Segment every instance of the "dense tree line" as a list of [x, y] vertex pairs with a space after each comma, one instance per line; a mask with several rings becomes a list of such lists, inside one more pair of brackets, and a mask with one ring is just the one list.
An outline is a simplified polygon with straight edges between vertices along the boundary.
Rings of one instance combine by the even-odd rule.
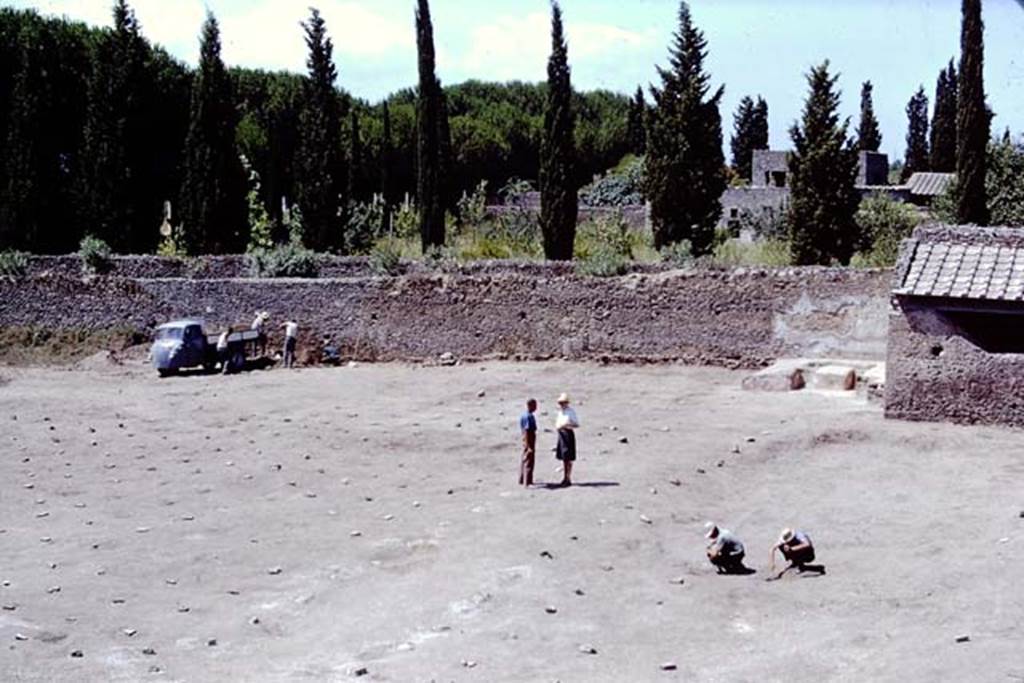
[[[203, 68], [191, 69], [148, 41], [128, 4], [120, 0], [114, 4], [114, 27], [99, 29], [63, 19], [40, 17], [36, 12], [0, 8], [0, 246], [52, 254], [73, 251], [84, 234], [95, 234], [123, 252], [152, 252], [158, 247], [165, 200], [172, 203], [174, 225], [195, 222], [194, 207], [183, 201], [187, 140], [197, 111], [194, 96]], [[336, 80], [328, 92], [320, 80], [316, 112], [311, 107], [313, 82], [330, 73], [325, 63], [309, 67], [306, 75], [235, 68], [226, 72], [210, 95], [229, 95], [236, 150], [260, 177], [259, 196], [274, 226], [274, 239], [285, 242], [283, 206], [299, 205], [310, 228], [319, 225], [316, 206], [305, 207], [315, 193], [309, 185], [311, 165], [319, 162], [336, 169], [329, 181], [343, 198], [365, 199], [384, 190], [392, 204], [416, 193], [416, 88], [400, 90], [378, 105], [357, 99], [344, 91], [344, 64], [334, 65]], [[492, 196], [513, 177], [537, 182], [548, 84], [468, 82], [443, 88], [450, 134], [449, 205], [484, 179]], [[575, 174], [578, 187], [615, 164], [632, 149], [627, 127], [630, 97], [606, 91], [572, 93], [577, 159]], [[336, 109], [338, 122], [326, 128], [330, 159], [317, 161], [303, 142], [319, 113], [333, 122]], [[223, 239], [190, 238], [187, 224], [181, 236], [189, 249], [236, 250], [245, 225], [231, 226]], [[310, 235], [311, 243], [341, 250], [340, 234], [328, 226], [323, 236]], [[354, 148], [362, 161], [345, 168]], [[307, 21], [307, 43], [315, 21]], [[353, 128], [358, 128], [358, 143], [353, 147]]]

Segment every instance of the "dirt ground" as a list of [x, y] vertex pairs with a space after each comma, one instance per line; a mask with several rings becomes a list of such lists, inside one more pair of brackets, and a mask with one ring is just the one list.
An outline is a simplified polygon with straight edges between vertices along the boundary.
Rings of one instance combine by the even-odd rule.
[[[1024, 432], [885, 422], [879, 408], [840, 394], [766, 394], [741, 391], [742, 373], [694, 368], [490, 363], [449, 368], [390, 365], [159, 379], [138, 365], [87, 370], [0, 368], [0, 570], [0, 681], [394, 681], [1024, 681]], [[552, 398], [564, 389], [573, 395], [582, 424], [576, 488], [517, 488], [517, 416], [528, 393], [541, 398], [541, 426], [552, 423]], [[766, 582], [768, 551], [781, 528], [792, 525], [809, 532], [829, 573]], [[704, 559], [703, 522], [714, 518], [744, 539], [755, 575], [718, 577]], [[550, 430], [540, 435], [538, 479], [557, 482]]]

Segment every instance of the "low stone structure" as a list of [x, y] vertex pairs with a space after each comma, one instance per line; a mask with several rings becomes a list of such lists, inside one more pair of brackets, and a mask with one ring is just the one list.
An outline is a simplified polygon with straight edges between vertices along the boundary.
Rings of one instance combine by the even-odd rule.
[[[755, 369], [783, 356], [878, 358], [884, 355], [889, 271], [809, 268], [674, 271], [659, 267], [617, 278], [589, 278], [573, 275], [570, 265], [481, 263], [453, 272], [417, 270], [403, 277], [377, 277], [364, 273], [344, 278], [299, 280], [84, 277], [53, 272], [20, 278], [0, 278], [0, 329], [76, 330], [131, 330], [147, 336], [157, 324], [176, 317], [201, 317], [214, 329], [230, 324], [247, 324], [256, 310], [269, 310], [273, 322], [293, 318], [301, 323], [307, 347], [328, 333], [349, 357], [368, 360], [432, 360], [447, 352], [458, 358], [504, 357], [530, 359], [561, 357], [618, 361], [675, 361]], [[160, 262], [146, 261], [155, 270]]]
[[928, 226], [920, 228], [903, 244], [896, 272], [891, 306], [885, 407], [887, 417], [921, 421], [946, 421], [1024, 426], [1024, 231], [1018, 229]]

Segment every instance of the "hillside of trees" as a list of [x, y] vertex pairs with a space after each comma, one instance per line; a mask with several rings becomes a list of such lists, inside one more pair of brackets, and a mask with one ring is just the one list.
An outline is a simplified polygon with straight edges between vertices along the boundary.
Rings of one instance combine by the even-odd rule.
[[[130, 12], [115, 20], [115, 29], [97, 29], [69, 20], [38, 16], [37, 12], [0, 8], [0, 249], [13, 248], [40, 253], [72, 252], [85, 234], [93, 234], [107, 241], [116, 251], [142, 253], [156, 251], [166, 200], [178, 213], [195, 70], [148, 42]], [[444, 87], [451, 132], [450, 190], [456, 198], [485, 180], [493, 194], [512, 179], [537, 180], [548, 84], [469, 82]], [[259, 195], [274, 225], [281, 225], [283, 202], [296, 202], [296, 156], [301, 135], [304, 75], [237, 68], [229, 70], [231, 96], [237, 115], [236, 147], [260, 178]], [[385, 190], [395, 202], [416, 191], [416, 90], [409, 87], [387, 98], [391, 145], [385, 145], [384, 104], [355, 99], [341, 87], [335, 89], [340, 115], [339, 137], [348, 170], [351, 199], [364, 200]], [[610, 92], [573, 93], [576, 121], [577, 179], [580, 185], [617, 163], [631, 148], [628, 132], [630, 98]], [[109, 141], [119, 139], [125, 143], [114, 150]], [[337, 79], [344, 84], [344, 64]]]

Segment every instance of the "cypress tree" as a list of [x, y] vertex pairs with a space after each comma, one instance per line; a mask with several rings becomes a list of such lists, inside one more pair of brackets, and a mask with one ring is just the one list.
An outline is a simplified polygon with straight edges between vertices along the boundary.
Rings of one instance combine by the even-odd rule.
[[763, 98], [759, 96], [754, 107], [752, 123], [752, 150], [765, 150], [769, 149], [769, 111], [767, 102]]
[[36, 53], [37, 33], [25, 26], [17, 35], [19, 48], [13, 70], [4, 153], [0, 162], [3, 166], [4, 185], [0, 190], [0, 247], [27, 250], [34, 249], [41, 240], [39, 206], [45, 191], [39, 169], [42, 163], [38, 142], [42, 111], [40, 88], [43, 82]]
[[296, 161], [296, 201], [301, 210], [304, 223], [304, 239], [306, 246], [319, 251], [337, 250], [344, 244], [343, 211], [346, 203], [344, 195], [348, 178], [342, 152], [341, 127], [342, 115], [341, 104], [335, 86], [337, 71], [333, 61], [333, 43], [327, 34], [325, 22], [317, 9], [311, 7], [309, 20], [302, 24], [308, 49], [307, 64], [308, 73], [304, 81], [304, 106], [300, 116], [300, 141], [298, 157]]
[[435, 74], [435, 55], [432, 25], [428, 0], [419, 0], [415, 14], [417, 34], [419, 84], [417, 99], [417, 193], [422, 248], [425, 253], [430, 247], [443, 247], [445, 240], [445, 205], [442, 148], [441, 142], [443, 107], [441, 86]]
[[858, 131], [858, 146], [861, 151], [877, 152], [881, 146], [882, 138], [873, 106], [873, 86], [870, 81], [862, 83], [861, 98], [860, 121]]
[[759, 97], [756, 103], [751, 97], [746, 96], [741, 101], [734, 116], [734, 131], [731, 140], [732, 164], [735, 174], [746, 181], [750, 181], [752, 172], [752, 155], [755, 150], [767, 149], [769, 140], [768, 119], [768, 109], [766, 101]]
[[350, 110], [350, 128], [348, 170], [348, 184], [347, 195], [350, 200], [356, 202], [366, 199], [364, 191], [363, 174], [363, 151], [358, 114], [354, 107]]
[[189, 127], [185, 145], [185, 171], [179, 204], [179, 213], [184, 248], [191, 254], [214, 253], [242, 253], [247, 243], [246, 177], [236, 146], [235, 137], [237, 118], [230, 81], [221, 58], [220, 26], [213, 14], [208, 12], [202, 31], [200, 64], [194, 77]]
[[952, 58], [947, 68], [940, 72], [937, 80], [934, 111], [931, 130], [931, 169], [936, 172], [951, 173], [956, 172], [957, 118], [958, 87], [956, 70]]
[[835, 90], [838, 77], [829, 75], [829, 61], [814, 68], [807, 77], [810, 88], [800, 123], [793, 126], [790, 132], [795, 149], [789, 160], [791, 193], [789, 213], [790, 236], [793, 261], [798, 265], [830, 265], [833, 260], [848, 264], [860, 241], [855, 215], [860, 203], [860, 196], [855, 186], [859, 167], [859, 153], [854, 141], [848, 138], [849, 121], [839, 122], [840, 93]]
[[708, 48], [703, 33], [693, 25], [689, 5], [684, 0], [678, 9], [679, 26], [670, 49], [670, 69], [659, 68], [661, 87], [651, 89], [654, 105], [648, 117], [647, 135], [648, 145], [646, 194], [650, 201], [655, 247], [659, 249], [689, 239], [694, 255], [706, 255], [713, 248], [714, 230], [721, 214], [720, 198], [727, 186], [719, 105], [725, 89], [721, 87], [709, 96], [709, 75], [703, 70]]
[[906, 109], [908, 120], [907, 147], [902, 177], [904, 183], [913, 173], [929, 170], [928, 126], [928, 99], [922, 85], [909, 102]]
[[960, 224], [988, 225], [989, 216], [986, 198], [987, 147], [990, 134], [990, 115], [986, 104], [983, 78], [984, 44], [981, 0], [962, 0], [961, 60], [960, 64], [957, 121], [957, 167], [956, 216]]
[[143, 100], [146, 92], [148, 49], [133, 11], [124, 0], [116, 0], [113, 9], [114, 26], [112, 32], [103, 34], [97, 43], [92, 76], [90, 80], [78, 191], [84, 231], [105, 239], [115, 251], [141, 251], [149, 241], [145, 233], [155, 233], [159, 218], [150, 196], [151, 190], [147, 185], [148, 165], [146, 156], [151, 146], [144, 138], [148, 133]]
[[385, 230], [390, 232], [392, 220], [393, 207], [398, 200], [395, 189], [394, 154], [394, 145], [392, 137], [392, 128], [389, 104], [386, 99], [382, 105], [382, 132], [380, 152], [380, 190], [384, 205], [384, 217], [383, 222]]
[[572, 260], [578, 211], [578, 199], [575, 175], [575, 119], [572, 107], [571, 71], [568, 62], [567, 46], [564, 34], [561, 10], [557, 2], [552, 2], [552, 49], [548, 63], [548, 90], [541, 150], [540, 182], [541, 202], [541, 225], [545, 256], [550, 260]]
[[647, 109], [647, 105], [642, 88], [638, 86], [636, 92], [629, 105], [627, 123], [627, 140], [630, 152], [641, 157], [646, 153], [646, 133], [644, 123]]

